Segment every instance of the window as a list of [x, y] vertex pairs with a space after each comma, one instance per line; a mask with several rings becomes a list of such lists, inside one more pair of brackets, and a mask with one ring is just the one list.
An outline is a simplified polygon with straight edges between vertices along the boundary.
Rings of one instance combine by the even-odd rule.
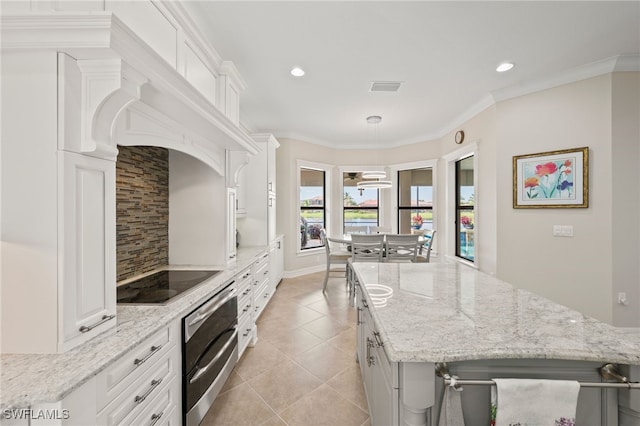
[[475, 245], [474, 241], [475, 225], [475, 204], [474, 169], [474, 157], [470, 156], [455, 162], [456, 202], [456, 256], [460, 257], [473, 262], [475, 258]]
[[303, 250], [318, 247], [322, 245], [320, 238], [320, 230], [326, 227], [325, 182], [325, 171], [307, 168], [300, 168], [300, 248]]
[[402, 234], [410, 234], [413, 229], [417, 230], [424, 229], [433, 229], [433, 185], [432, 168], [417, 168], [419, 169], [403, 170], [398, 171], [398, 231]]
[[360, 173], [354, 172], [343, 172], [343, 189], [344, 193], [343, 200], [343, 227], [350, 227], [359, 226], [363, 227], [374, 226], [378, 226], [379, 222], [379, 213], [378, 209], [379, 201], [379, 189], [361, 189], [357, 188], [357, 183], [363, 180]]

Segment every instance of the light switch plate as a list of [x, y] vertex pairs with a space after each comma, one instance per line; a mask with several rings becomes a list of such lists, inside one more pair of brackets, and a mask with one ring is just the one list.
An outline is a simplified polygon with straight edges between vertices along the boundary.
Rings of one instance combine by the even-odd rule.
[[573, 237], [573, 226], [571, 225], [554, 225], [553, 228], [553, 234], [554, 236], [565, 237]]

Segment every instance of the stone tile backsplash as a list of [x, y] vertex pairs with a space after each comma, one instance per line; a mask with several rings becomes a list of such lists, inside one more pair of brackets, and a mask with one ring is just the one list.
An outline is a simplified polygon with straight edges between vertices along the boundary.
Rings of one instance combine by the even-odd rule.
[[169, 211], [169, 154], [167, 149], [158, 147], [136, 146], [132, 147], [120, 146], [116, 169], [116, 187], [117, 281], [124, 280], [168, 264], [168, 254], [169, 246], [168, 233]]

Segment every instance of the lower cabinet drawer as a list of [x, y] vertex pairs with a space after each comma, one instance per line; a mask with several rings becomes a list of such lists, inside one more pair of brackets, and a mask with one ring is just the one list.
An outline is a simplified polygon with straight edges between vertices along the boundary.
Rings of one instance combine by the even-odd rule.
[[132, 420], [148, 407], [150, 402], [164, 389], [167, 384], [176, 379], [180, 372], [180, 353], [179, 346], [174, 345], [168, 354], [149, 366], [143, 374], [133, 383], [125, 389], [102, 410], [98, 412], [97, 421], [98, 425], [103, 425], [110, 426], [122, 424], [131, 424]]
[[265, 281], [258, 289], [255, 295], [254, 302], [254, 317], [255, 321], [264, 309], [270, 299], [271, 293], [271, 289], [268, 285], [268, 281]]
[[96, 385], [97, 389], [97, 409], [100, 410], [108, 403], [123, 392], [129, 385], [138, 379], [149, 366], [161, 358], [165, 357], [170, 348], [179, 337], [179, 329], [171, 326], [163, 329], [148, 339], [136, 348], [121, 358], [99, 375]]
[[253, 321], [251, 320], [251, 316], [250, 316], [238, 323], [238, 360], [240, 358], [249, 344], [253, 336]]
[[238, 299], [238, 319], [240, 323], [244, 318], [251, 316], [253, 304], [251, 295], [248, 295]]
[[165, 385], [160, 388], [155, 398], [149, 402], [149, 403], [131, 423], [133, 425], [142, 426], [179, 425], [181, 421], [180, 410], [178, 409], [180, 400], [179, 396], [181, 392], [179, 376], [176, 376]]

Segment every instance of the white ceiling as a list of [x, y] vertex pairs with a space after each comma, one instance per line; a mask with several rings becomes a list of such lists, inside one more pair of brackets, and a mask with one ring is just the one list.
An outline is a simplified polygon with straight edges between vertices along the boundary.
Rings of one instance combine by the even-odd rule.
[[[234, 63], [249, 87], [241, 94], [240, 121], [252, 132], [268, 132], [280, 137], [290, 137], [341, 148], [373, 148], [375, 142], [381, 146], [393, 146], [438, 138], [451, 131], [497, 98], [524, 92], [533, 87], [548, 87], [550, 81], [562, 82], [574, 75], [588, 76], [593, 64], [620, 55], [638, 55], [640, 51], [640, 1], [535, 2], [377, 1], [298, 1], [292, 2], [270, 1], [187, 1], [184, 5], [223, 59]], [[368, 92], [373, 80], [404, 82], [397, 93]], [[364, 118], [370, 115], [382, 115], [376, 136]], [[505, 59], [517, 63], [512, 71], [500, 74], [494, 70]], [[307, 72], [303, 78], [294, 78], [288, 73], [293, 66], [300, 66]]]

